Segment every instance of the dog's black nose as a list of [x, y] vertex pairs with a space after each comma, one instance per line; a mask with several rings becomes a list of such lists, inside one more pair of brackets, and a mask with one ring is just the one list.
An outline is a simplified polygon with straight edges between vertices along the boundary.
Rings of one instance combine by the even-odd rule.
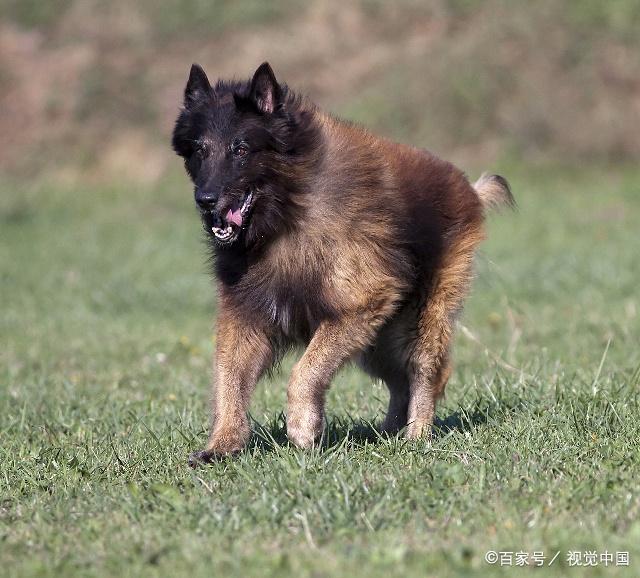
[[211, 210], [215, 205], [218, 199], [218, 195], [212, 192], [208, 192], [199, 188], [195, 192], [195, 200], [197, 204], [201, 210]]

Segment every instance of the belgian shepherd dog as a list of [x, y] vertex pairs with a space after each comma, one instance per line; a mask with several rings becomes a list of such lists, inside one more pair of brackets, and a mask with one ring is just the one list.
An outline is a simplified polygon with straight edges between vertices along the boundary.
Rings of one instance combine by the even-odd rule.
[[212, 251], [219, 298], [211, 433], [206, 448], [190, 456], [192, 466], [241, 451], [251, 435], [247, 409], [257, 381], [286, 350], [299, 344], [305, 348], [288, 381], [286, 422], [288, 439], [301, 448], [310, 448], [323, 434], [325, 394], [336, 371], [350, 359], [387, 385], [391, 397], [381, 431], [391, 434], [402, 431], [411, 440], [431, 432], [436, 401], [443, 393], [451, 371], [450, 351], [454, 324], [471, 281], [474, 251], [482, 239], [485, 211], [494, 206], [514, 203], [507, 180], [497, 175], [483, 175], [473, 186], [458, 168], [427, 151], [391, 142], [355, 125], [333, 117], [277, 81], [271, 66], [264, 62], [247, 82], [210, 82], [201, 66], [192, 66], [171, 142], [194, 184], [195, 201]]

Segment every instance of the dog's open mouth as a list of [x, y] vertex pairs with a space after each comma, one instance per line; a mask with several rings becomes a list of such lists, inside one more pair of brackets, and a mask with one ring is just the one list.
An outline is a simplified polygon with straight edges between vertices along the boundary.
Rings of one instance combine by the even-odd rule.
[[218, 241], [225, 243], [233, 241], [237, 238], [243, 226], [247, 222], [249, 213], [254, 199], [254, 194], [251, 189], [239, 202], [234, 203], [217, 223], [210, 229]]

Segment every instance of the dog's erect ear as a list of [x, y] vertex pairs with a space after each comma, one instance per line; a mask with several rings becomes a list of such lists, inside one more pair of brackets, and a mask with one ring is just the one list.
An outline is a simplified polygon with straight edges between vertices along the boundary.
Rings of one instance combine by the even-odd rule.
[[271, 66], [265, 61], [255, 72], [251, 82], [249, 98], [257, 109], [261, 112], [269, 114], [274, 112], [274, 111], [280, 103], [281, 91]]
[[185, 108], [190, 108], [194, 103], [211, 94], [211, 86], [205, 72], [200, 65], [194, 63], [191, 68], [189, 78], [185, 89], [184, 98], [184, 104]]

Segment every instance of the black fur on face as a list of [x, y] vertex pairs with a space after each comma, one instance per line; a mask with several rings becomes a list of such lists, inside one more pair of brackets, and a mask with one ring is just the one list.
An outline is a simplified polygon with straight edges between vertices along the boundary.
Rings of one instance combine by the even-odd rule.
[[176, 122], [172, 143], [174, 150], [184, 159], [185, 167], [195, 186], [195, 197], [205, 229], [217, 246], [250, 249], [263, 244], [284, 230], [294, 227], [301, 210], [300, 195], [304, 194], [305, 186], [322, 154], [319, 128], [309, 107], [302, 107], [300, 100], [283, 85], [279, 85], [269, 64], [264, 62], [256, 71], [250, 82], [219, 82], [212, 88], [203, 69], [195, 63], [192, 67], [184, 96], [184, 105]]

